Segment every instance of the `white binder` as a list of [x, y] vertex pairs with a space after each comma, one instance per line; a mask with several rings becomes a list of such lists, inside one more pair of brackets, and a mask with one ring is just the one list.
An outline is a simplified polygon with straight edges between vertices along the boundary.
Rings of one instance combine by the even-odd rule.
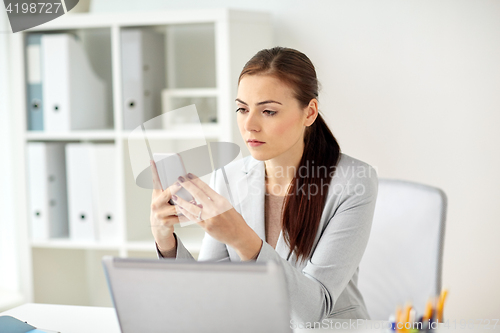
[[102, 129], [108, 127], [106, 113], [106, 87], [104, 81], [95, 74], [88, 58], [81, 43], [72, 34], [44, 34], [41, 40], [42, 58], [44, 126], [45, 131], [55, 132], [86, 129]]
[[[161, 114], [161, 92], [165, 86], [165, 68], [164, 45], [164, 35], [151, 30], [141, 29], [125, 29], [121, 33], [122, 77], [123, 107], [123, 122], [124, 129], [134, 129], [143, 123]], [[149, 128], [161, 128], [161, 121], [159, 118], [157, 124], [150, 124]]]
[[114, 144], [95, 144], [91, 149], [91, 164], [92, 184], [95, 219], [97, 223], [98, 235], [99, 240], [105, 242], [118, 242], [120, 239], [120, 230], [118, 222], [118, 217], [116, 213], [116, 199], [117, 195], [116, 186], [116, 149]]
[[97, 233], [96, 222], [94, 216], [92, 181], [92, 144], [71, 143], [66, 145], [67, 182], [68, 188], [69, 218], [69, 226], [70, 238], [73, 240], [86, 240], [93, 241], [97, 240]]
[[66, 180], [65, 153], [64, 144], [60, 143], [38, 143], [32, 142], [27, 144], [29, 206], [29, 211], [32, 240], [47, 240], [51, 238], [60, 238], [68, 237], [68, 212], [66, 190]]

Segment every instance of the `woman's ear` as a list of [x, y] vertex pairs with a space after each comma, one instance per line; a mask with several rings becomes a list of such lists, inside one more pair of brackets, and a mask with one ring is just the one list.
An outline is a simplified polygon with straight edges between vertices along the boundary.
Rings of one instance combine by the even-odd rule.
[[305, 110], [306, 114], [306, 117], [304, 121], [304, 126], [308, 126], [307, 127], [312, 125], [316, 119], [318, 115], [318, 102], [316, 98], [313, 99], [312, 98]]

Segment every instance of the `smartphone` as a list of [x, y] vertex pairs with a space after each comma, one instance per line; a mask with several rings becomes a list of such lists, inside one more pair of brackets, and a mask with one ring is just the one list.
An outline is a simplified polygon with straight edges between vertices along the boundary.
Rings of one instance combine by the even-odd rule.
[[[178, 181], [178, 177], [183, 176], [186, 180], [186, 172], [184, 164], [180, 155], [175, 153], [154, 153], [153, 156], [163, 190], [164, 190]], [[195, 200], [190, 193], [186, 189], [182, 188], [174, 194], [187, 201]], [[173, 205], [174, 203], [172, 199], [168, 202]]]

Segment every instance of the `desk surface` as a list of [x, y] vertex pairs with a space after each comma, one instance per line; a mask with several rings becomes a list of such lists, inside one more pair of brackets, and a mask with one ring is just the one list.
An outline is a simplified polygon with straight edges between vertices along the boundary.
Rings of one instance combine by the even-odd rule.
[[[1, 313], [0, 315], [8, 315], [27, 322], [35, 327], [65, 333], [120, 333], [118, 321], [114, 309], [115, 308], [60, 305], [28, 303]], [[356, 332], [387, 333], [387, 329], [379, 328], [381, 324], [388, 323], [383, 321], [362, 320], [362, 321], [337, 319], [326, 323], [323, 329], [294, 329], [294, 332], [306, 333], [329, 332]], [[461, 329], [457, 324], [458, 327], [454, 328], [451, 320], [449, 328], [441, 327], [435, 333], [470, 332], [474, 332], [495, 333], [500, 332], [500, 322], [493, 328], [493, 323], [488, 327], [476, 325], [472, 328]], [[351, 323], [351, 328], [343, 329], [340, 327], [348, 327]]]

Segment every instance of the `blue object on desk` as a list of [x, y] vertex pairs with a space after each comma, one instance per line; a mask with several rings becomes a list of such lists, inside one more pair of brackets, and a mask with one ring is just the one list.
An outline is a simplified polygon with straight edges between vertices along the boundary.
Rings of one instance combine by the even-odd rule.
[[0, 328], [2, 333], [48, 333], [45, 331], [40, 330], [35, 327], [17, 319], [13, 317], [9, 316], [0, 316]]
[[391, 314], [388, 320], [390, 322], [391, 326], [391, 330], [394, 331], [395, 331], [396, 327], [396, 320], [395, 316]]

